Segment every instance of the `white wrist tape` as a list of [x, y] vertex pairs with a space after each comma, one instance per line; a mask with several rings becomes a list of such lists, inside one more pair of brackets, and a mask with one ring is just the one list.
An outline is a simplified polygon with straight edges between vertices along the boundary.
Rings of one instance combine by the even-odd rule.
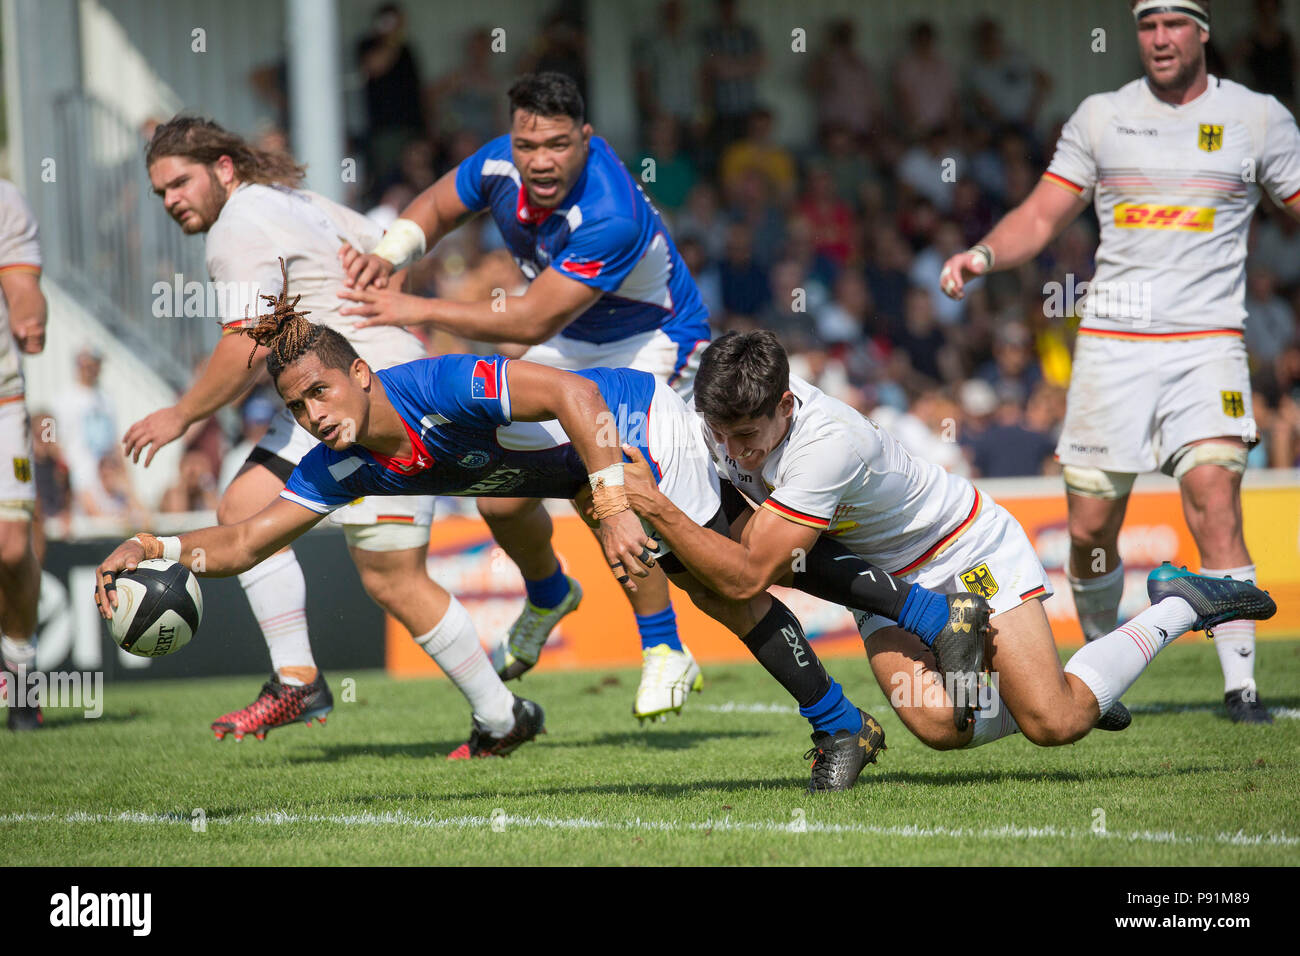
[[601, 482], [606, 487], [624, 486], [625, 482], [624, 473], [624, 463], [616, 463], [589, 475], [589, 481], [592, 488], [595, 491]]
[[994, 262], [994, 254], [991, 248], [982, 242], [972, 247], [968, 252], [973, 256], [980, 258], [984, 260], [985, 267], [984, 271], [987, 272], [992, 269]]
[[423, 228], [412, 220], [398, 217], [389, 227], [372, 253], [393, 264], [395, 270], [400, 270], [410, 265], [422, 257], [426, 250], [427, 241]]
[[[179, 537], [157, 537], [145, 534], [153, 541], [157, 541], [162, 548], [161, 558], [173, 562], [180, 562], [181, 546]], [[145, 549], [147, 559], [150, 548], [149, 543], [138, 534], [130, 538]]]

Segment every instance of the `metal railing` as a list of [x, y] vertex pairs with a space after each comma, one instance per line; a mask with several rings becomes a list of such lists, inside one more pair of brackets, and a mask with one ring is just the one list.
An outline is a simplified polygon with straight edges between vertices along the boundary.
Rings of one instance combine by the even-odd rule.
[[[179, 390], [189, 385], [195, 364], [210, 352], [221, 332], [214, 316], [184, 314], [184, 282], [204, 283], [207, 278], [202, 237], [184, 235], [153, 194], [143, 161], [144, 137], [109, 106], [79, 91], [58, 97], [54, 111], [61, 188], [52, 192], [57, 227], [48, 231], [55, 241], [46, 250], [47, 270], [122, 341]], [[175, 314], [178, 300], [182, 305], [181, 314]]]

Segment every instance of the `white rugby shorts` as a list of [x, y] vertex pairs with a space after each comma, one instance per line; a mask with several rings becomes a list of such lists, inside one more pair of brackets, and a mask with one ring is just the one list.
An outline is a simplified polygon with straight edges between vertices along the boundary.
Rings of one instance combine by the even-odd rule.
[[[986, 597], [993, 616], [1010, 610], [1035, 597], [1046, 599], [1053, 593], [1044, 568], [1022, 527], [1003, 507], [981, 492], [982, 508], [974, 522], [951, 546], [915, 570], [900, 576], [903, 581], [943, 593], [967, 591]], [[863, 639], [881, 628], [896, 626], [895, 622], [881, 615], [855, 612], [855, 619]]]
[[601, 367], [634, 369], [652, 374], [661, 382], [668, 384], [687, 403], [692, 402], [694, 377], [707, 341], [698, 342], [679, 369], [679, 345], [660, 328], [628, 338], [599, 344], [558, 336], [530, 348], [521, 356], [525, 360], [565, 370], [578, 370]]
[[1095, 467], [1106, 471], [1135, 474], [1171, 469], [1171, 459], [1180, 448], [1197, 440], [1235, 436], [1251, 444], [1255, 441], [1247, 351], [1239, 334], [1186, 339], [1121, 339], [1081, 333], [1077, 338], [1065, 421], [1055, 454], [1063, 464]]
[[0, 520], [13, 521], [31, 520], [34, 511], [36, 495], [33, 477], [33, 455], [26, 404], [20, 395], [0, 403]]

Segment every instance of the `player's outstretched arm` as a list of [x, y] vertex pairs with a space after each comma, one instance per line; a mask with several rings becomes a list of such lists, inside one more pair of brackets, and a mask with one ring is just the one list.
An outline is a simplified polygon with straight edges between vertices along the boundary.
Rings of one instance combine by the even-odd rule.
[[565, 276], [549, 267], [519, 296], [498, 296], [477, 302], [464, 303], [405, 294], [391, 288], [341, 289], [338, 295], [357, 304], [340, 309], [341, 314], [362, 316], [357, 328], [383, 325], [429, 324], [453, 335], [479, 342], [537, 344], [550, 339], [597, 301], [602, 294], [601, 290]]
[[200, 576], [221, 577], [242, 573], [278, 551], [303, 534], [322, 519], [323, 515], [278, 497], [260, 512], [237, 524], [209, 527], [175, 537], [159, 538], [147, 533], [141, 533], [119, 545], [97, 568], [96, 601], [102, 617], [110, 619], [117, 600], [112, 578], [122, 571], [135, 569], [140, 561], [152, 558], [164, 558], [181, 563]]
[[345, 286], [355, 289], [401, 287], [391, 280], [394, 273], [413, 264], [444, 237], [474, 215], [461, 200], [455, 186], [458, 166], [447, 173], [415, 198], [387, 230], [384, 237], [372, 252], [367, 254], [345, 242], [338, 253], [346, 275]]
[[940, 288], [951, 298], [962, 299], [965, 283], [974, 277], [998, 269], [1014, 268], [1035, 256], [1087, 207], [1087, 203], [1070, 191], [1043, 178], [1025, 201], [1002, 218], [987, 236], [973, 247], [949, 258], [940, 272]]
[[[258, 347], [254, 353], [252, 341], [243, 335], [231, 333], [222, 337], [199, 376], [176, 405], [154, 412], [130, 426], [123, 437], [124, 454], [137, 463], [141, 454], [147, 451], [144, 464], [148, 467], [159, 449], [180, 437], [191, 424], [205, 418], [234, 401], [252, 386], [267, 352], [266, 348]], [[253, 360], [249, 368], [250, 352]]]
[[511, 419], [515, 421], [558, 421], [581, 458], [590, 476], [594, 500], [594, 516], [599, 522], [600, 539], [612, 568], [618, 563], [630, 574], [627, 580], [616, 574], [627, 590], [636, 591], [630, 576], [646, 577], [654, 562], [648, 549], [653, 545], [622, 494], [624, 464], [615, 417], [605, 402], [596, 384], [588, 378], [522, 360], [512, 360], [506, 367]]
[[651, 524], [670, 546], [673, 552], [699, 581], [726, 598], [739, 601], [747, 601], [788, 576], [797, 558], [807, 553], [816, 542], [820, 533], [818, 529], [788, 521], [769, 511], [759, 510], [745, 523], [740, 542], [700, 526], [690, 519], [660, 491], [643, 458], [635, 448], [624, 446], [623, 450], [632, 461], [624, 470], [627, 497], [632, 509]]

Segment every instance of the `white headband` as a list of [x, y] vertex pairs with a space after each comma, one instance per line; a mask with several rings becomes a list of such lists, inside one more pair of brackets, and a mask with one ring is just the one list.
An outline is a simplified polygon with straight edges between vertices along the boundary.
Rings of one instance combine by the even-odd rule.
[[1136, 21], [1140, 22], [1143, 17], [1158, 14], [1177, 14], [1187, 16], [1197, 23], [1199, 27], [1209, 32], [1210, 28], [1210, 20], [1208, 12], [1197, 0], [1142, 0], [1132, 9]]

